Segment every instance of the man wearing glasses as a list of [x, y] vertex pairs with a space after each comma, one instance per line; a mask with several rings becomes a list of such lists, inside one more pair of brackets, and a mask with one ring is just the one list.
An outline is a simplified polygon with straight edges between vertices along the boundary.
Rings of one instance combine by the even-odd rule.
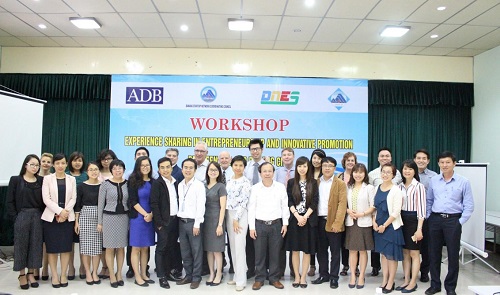
[[206, 172], [209, 162], [206, 158], [208, 153], [207, 145], [204, 141], [200, 141], [195, 145], [194, 154], [194, 158], [196, 162], [197, 166], [196, 172], [195, 174], [195, 178], [204, 183], [205, 182], [205, 178]]
[[[321, 160], [323, 174], [319, 180], [318, 225], [318, 236], [319, 244], [317, 256], [319, 267], [319, 277], [312, 282], [312, 284], [319, 284], [330, 281], [330, 288], [334, 289], [338, 288], [338, 284], [340, 264], [342, 233], [345, 229], [344, 224], [347, 206], [347, 188], [345, 182], [333, 175], [337, 164], [335, 159], [331, 157], [326, 157]], [[328, 248], [330, 248], [331, 257], [331, 261], [329, 266], [328, 253]]]

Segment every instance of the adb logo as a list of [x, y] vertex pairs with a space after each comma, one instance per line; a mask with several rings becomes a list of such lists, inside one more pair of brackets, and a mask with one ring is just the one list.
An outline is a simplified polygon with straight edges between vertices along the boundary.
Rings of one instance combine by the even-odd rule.
[[205, 87], [201, 90], [200, 95], [201, 99], [206, 102], [211, 102], [215, 100], [217, 96], [217, 92], [216, 89], [210, 86], [206, 86], [208, 87]]
[[337, 110], [341, 110], [345, 104], [349, 102], [350, 100], [350, 98], [339, 88], [327, 98], [334, 105]]
[[290, 105], [294, 105], [298, 104], [300, 92], [298, 91], [263, 91], [261, 99], [261, 104], [273, 104]]
[[126, 104], [163, 104], [163, 96], [164, 92], [163, 87], [126, 87]]

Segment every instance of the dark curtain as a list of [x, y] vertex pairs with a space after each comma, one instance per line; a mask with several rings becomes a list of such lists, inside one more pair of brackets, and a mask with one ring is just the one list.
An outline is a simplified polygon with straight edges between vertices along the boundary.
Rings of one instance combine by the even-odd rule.
[[[43, 126], [42, 152], [58, 153], [62, 152], [69, 156], [72, 152], [77, 150], [83, 152], [87, 162], [95, 160], [100, 150], [107, 147], [109, 142], [109, 135], [111, 75], [81, 75], [59, 74], [0, 74], [0, 90], [13, 90], [29, 96], [45, 100]], [[13, 236], [11, 221], [6, 220], [5, 207], [6, 187], [0, 187], [0, 245], [11, 245]], [[32, 151], [36, 154], [40, 154], [40, 151]], [[15, 152], [15, 147], [12, 148], [11, 152]]]
[[369, 163], [370, 170], [380, 166], [377, 160], [379, 147], [387, 147], [391, 149], [393, 162], [400, 170], [400, 164], [405, 160], [413, 157], [414, 152], [421, 148], [427, 149], [431, 155], [430, 169], [438, 172], [437, 155], [445, 149], [454, 152], [458, 159], [462, 159], [469, 163], [471, 151], [471, 110], [474, 103], [473, 88], [473, 83], [457, 83], [402, 81], [387, 81], [373, 80], [368, 82], [369, 118]]

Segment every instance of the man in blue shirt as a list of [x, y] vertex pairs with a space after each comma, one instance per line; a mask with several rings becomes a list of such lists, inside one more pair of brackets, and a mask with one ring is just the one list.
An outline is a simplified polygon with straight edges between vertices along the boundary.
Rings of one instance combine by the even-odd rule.
[[469, 180], [453, 172], [456, 164], [456, 158], [453, 153], [446, 151], [438, 155], [438, 164], [441, 170], [441, 174], [434, 176], [430, 182], [427, 194], [427, 216], [429, 224], [430, 236], [433, 238], [429, 240], [431, 286], [425, 292], [426, 295], [430, 295], [441, 292], [441, 282], [440, 278], [442, 254], [442, 248], [446, 242], [448, 256], [448, 272], [444, 282], [444, 285], [448, 295], [456, 295], [455, 291], [457, 283], [459, 271], [459, 259], [460, 241], [462, 230], [462, 226], [470, 217], [474, 209], [473, 196]]

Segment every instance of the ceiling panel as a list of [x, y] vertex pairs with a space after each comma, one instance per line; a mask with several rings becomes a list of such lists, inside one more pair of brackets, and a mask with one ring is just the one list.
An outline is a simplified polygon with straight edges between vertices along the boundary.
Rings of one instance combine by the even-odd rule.
[[349, 0], [336, 0], [328, 12], [327, 17], [338, 18], [343, 18], [364, 19], [367, 15], [380, 0], [355, 0], [357, 1]]
[[[227, 20], [227, 16], [223, 15], [209, 14], [202, 15], [202, 20], [205, 31], [206, 37], [210, 39], [240, 39], [240, 32], [228, 30]], [[273, 39], [276, 33], [273, 34]], [[256, 23], [260, 23], [257, 20]], [[257, 31], [257, 28], [253, 29]]]
[[[169, 13], [160, 13], [161, 16], [166, 26], [168, 31], [173, 38], [190, 38], [194, 39], [205, 38], [205, 35], [199, 14], [183, 14], [175, 13], [177, 14]], [[189, 27], [188, 31], [183, 31], [179, 28], [183, 25], [187, 25]]]
[[337, 19], [325, 18], [319, 27], [317, 31], [312, 40], [316, 42], [345, 42], [346, 40], [353, 32], [361, 22], [361, 20]]
[[471, 20], [469, 24], [473, 25], [490, 26], [500, 26], [500, 4], [497, 4], [496, 6], [480, 15], [472, 20]]
[[286, 8], [285, 15], [290, 16], [296, 16], [317, 17], [321, 17], [325, 16], [333, 1], [329, 0], [314, 1], [314, 5], [309, 7], [305, 5], [305, 1], [293, 0], [289, 0]]
[[375, 45], [369, 44], [363, 44], [343, 43], [338, 49], [338, 51], [345, 52], [367, 52]]
[[487, 34], [495, 29], [494, 27], [474, 26], [462, 26], [456, 30], [439, 40], [431, 46], [438, 47], [461, 47]]
[[153, 0], [153, 2], [159, 12], [170, 12], [191, 13], [199, 13], [198, 9], [197, 2], [196, 0]]
[[275, 40], [278, 33], [279, 28], [281, 21], [281, 16], [251, 16], [254, 20], [254, 30], [247, 32], [242, 32], [242, 39], [255, 40]]
[[0, 15], [0, 29], [1, 29], [12, 35], [19, 36], [43, 36], [43, 34], [38, 31], [15, 16], [11, 14], [3, 11]]
[[273, 49], [274, 45], [274, 41], [253, 40], [247, 40], [243, 39], [241, 42], [241, 48], [244, 49], [255, 49], [268, 50]]
[[175, 39], [174, 37], [174, 41], [177, 46], [177, 47], [192, 48], [208, 48], [208, 45], [205, 39]]
[[[412, 46], [429, 46], [435, 43], [449, 34], [455, 30], [459, 28], [459, 25], [439, 25], [428, 33], [412, 44]], [[434, 34], [436, 34], [440, 37], [433, 39], [429, 37]]]
[[19, 0], [19, 1], [31, 10], [36, 13], [50, 13], [54, 11], [56, 11], [59, 13], [73, 13], [73, 11], [64, 1], [60, 0], [45, 0], [41, 1], [25, 0]]
[[475, 1], [462, 10], [444, 22], [446, 23], [451, 24], [464, 24], [468, 22], [484, 12], [498, 4], [498, 0], [482, 0], [480, 1]]
[[[439, 23], [443, 22], [457, 13], [475, 1], [473, 0], [429, 0], [421, 6], [410, 16], [405, 20], [412, 22]], [[438, 10], [436, 9], [441, 6], [445, 6], [447, 8], [444, 10]]]
[[276, 40], [302, 41], [307, 41], [311, 40], [313, 35], [317, 29], [322, 19], [321, 18], [303, 17], [293, 17], [287, 16], [283, 18], [278, 35]]
[[[228, 17], [235, 17], [240, 16], [241, 12], [242, 12], [241, 8], [241, 4], [239, 0], [203, 0], [201, 1], [197, 1], [199, 8], [202, 13], [217, 14], [223, 14], [232, 15]], [[250, 6], [252, 4], [252, 0], [248, 0]]]
[[385, 45], [384, 45], [376, 45], [370, 49], [369, 52], [372, 53], [378, 53], [391, 54], [395, 54], [399, 52], [405, 48], [406, 46]]
[[307, 45], [306, 50], [315, 51], [324, 51], [328, 52], [335, 51], [340, 47], [342, 43], [329, 43], [315, 42], [311, 42]]
[[132, 30], [137, 37], [158, 37], [162, 38], [167, 37], [171, 37], [165, 26], [161, 18], [158, 14], [150, 13], [120, 13], [121, 16]]
[[97, 15], [97, 19], [101, 22], [102, 26], [98, 31], [100, 35], [107, 37], [112, 37], [125, 38], [136, 37], [132, 31], [119, 14], [113, 14], [107, 13], [109, 14], [101, 14]]
[[274, 47], [274, 49], [279, 50], [299, 50], [301, 51], [305, 49], [308, 44], [308, 42], [303, 42], [285, 41], [276, 41]]
[[425, 48], [426, 47], [412, 46], [408, 46], [399, 52], [399, 54], [415, 55], [416, 54]]
[[139, 48], [144, 47], [142, 43], [138, 39], [134, 37], [135, 38], [106, 38], [107, 41], [114, 47], [133, 48]]
[[145, 47], [154, 48], [164, 48], [175, 47], [175, 43], [173, 42], [172, 38], [138, 38]]
[[[61, 31], [68, 36], [99, 36], [98, 30], [83, 30], [78, 28], [72, 24], [69, 20], [70, 16], [71, 17], [77, 16], [74, 14], [40, 14], [40, 17], [48, 21], [51, 26], [57, 27]], [[102, 24], [105, 25], [105, 22]]]
[[15, 0], [0, 0], [0, 11], [9, 11], [13, 13], [33, 13], [33, 12], [19, 1]]
[[50, 38], [48, 37], [19, 37], [22, 41], [30, 45], [30, 46], [41, 47], [59, 47], [59, 44]]
[[287, 1], [288, 0], [271, 0], [273, 1], [265, 0], [243, 0], [243, 7], [242, 14], [245, 15], [283, 15]]
[[61, 46], [68, 47], [79, 47], [82, 46], [73, 39], [74, 38], [68, 37], [53, 37], [50, 39], [52, 39]]
[[71, 7], [72, 10], [79, 14], [83, 17], [88, 16], [93, 13], [103, 13], [116, 12], [114, 8], [110, 5], [108, 1], [100, 0], [65, 0], [66, 4]]
[[421, 55], [429, 55], [440, 56], [444, 56], [455, 50], [455, 48], [448, 48], [432, 47], [428, 47], [416, 54]]
[[387, 25], [393, 25], [397, 24], [396, 22], [382, 21], [364, 20], [356, 29], [347, 40], [346, 43], [356, 43], [360, 44], [364, 43], [369, 44], [377, 44], [383, 39], [380, 35], [383, 29]]
[[404, 21], [408, 17], [419, 7], [427, 0], [382, 0], [376, 5], [372, 11], [368, 14], [367, 19], [380, 20]]
[[400, 38], [383, 38], [380, 42], [380, 44], [393, 45], [408, 45], [412, 44], [423, 37], [423, 36], [427, 36], [429, 31], [431, 31], [438, 26], [436, 24], [420, 23], [415, 23], [405, 22], [400, 25], [405, 26], [410, 26], [411, 28], [409, 32]]
[[0, 37], [0, 46], [9, 47], [24, 47], [29, 46], [28, 44], [15, 37]]
[[496, 30], [489, 33], [480, 38], [465, 45], [464, 48], [473, 49], [490, 49], [495, 47], [498, 46], [498, 40], [500, 40], [500, 29], [496, 29]]
[[131, 1], [115, 0], [107, 0], [113, 7], [117, 12], [122, 13], [140, 13], [157, 12], [156, 8], [153, 4], [151, 0], [135, 0]]
[[111, 47], [111, 45], [105, 38], [101, 37], [74, 37], [74, 40], [78, 43], [85, 47]]
[[[66, 34], [50, 23], [48, 22], [37, 14], [29, 13], [15, 13], [14, 15], [19, 19], [23, 20], [24, 22], [32, 27], [43, 35], [52, 36], [66, 36]], [[43, 24], [47, 27], [46, 29], [42, 29], [37, 26], [41, 24]]]
[[208, 47], [210, 48], [214, 48], [233, 49], [239, 49], [241, 44], [240, 40], [231, 40], [213, 39], [209, 39], [208, 42]]
[[471, 57], [479, 54], [487, 50], [470, 49], [462, 48], [453, 51], [446, 55], [449, 56], [460, 56], [464, 57], [468, 56]]
[[12, 36], [12, 35], [8, 33], [1, 29], [0, 30], [0, 37], [5, 36]]

